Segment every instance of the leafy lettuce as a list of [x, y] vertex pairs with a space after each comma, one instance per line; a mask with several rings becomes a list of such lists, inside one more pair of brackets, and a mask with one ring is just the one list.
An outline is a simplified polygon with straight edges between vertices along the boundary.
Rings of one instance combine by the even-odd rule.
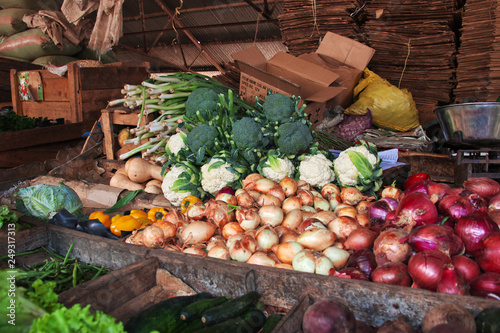
[[45, 221], [47, 221], [64, 208], [69, 212], [77, 217], [81, 216], [83, 206], [82, 202], [74, 190], [62, 183], [59, 183], [59, 186], [44, 184], [36, 185], [20, 189], [15, 195], [15, 204], [18, 211], [26, 215]]

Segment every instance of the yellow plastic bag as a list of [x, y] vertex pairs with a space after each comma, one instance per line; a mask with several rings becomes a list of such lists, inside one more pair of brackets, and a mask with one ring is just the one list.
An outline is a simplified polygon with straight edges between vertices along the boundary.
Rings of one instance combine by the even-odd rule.
[[358, 115], [366, 114], [368, 108], [371, 111], [373, 124], [386, 129], [405, 132], [419, 126], [418, 113], [415, 103], [411, 94], [408, 90], [398, 88], [368, 69], [365, 69], [362, 78], [354, 89], [353, 93], [355, 102], [345, 110], [345, 114]]

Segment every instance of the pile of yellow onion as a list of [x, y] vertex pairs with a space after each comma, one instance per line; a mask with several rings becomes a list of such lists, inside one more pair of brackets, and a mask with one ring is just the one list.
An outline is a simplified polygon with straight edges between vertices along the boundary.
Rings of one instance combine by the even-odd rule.
[[376, 233], [370, 230], [368, 211], [372, 197], [366, 197], [353, 187], [339, 189], [336, 185], [330, 183], [323, 186], [320, 193], [305, 182], [286, 177], [277, 183], [254, 172], [243, 180], [243, 187], [232, 194], [222, 193], [204, 203], [198, 202], [189, 207], [183, 215], [178, 208], [171, 209], [164, 219], [135, 232], [126, 239], [126, 243], [142, 245], [153, 248], [159, 248], [210, 257], [327, 275], [344, 267], [350, 255], [349, 251], [367, 247], [375, 241]]

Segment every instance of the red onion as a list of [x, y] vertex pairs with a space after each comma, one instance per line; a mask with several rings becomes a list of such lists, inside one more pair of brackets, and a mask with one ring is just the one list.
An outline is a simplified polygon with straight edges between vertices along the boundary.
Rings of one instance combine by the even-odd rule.
[[474, 260], [466, 256], [462, 255], [458, 255], [451, 258], [453, 266], [455, 267], [457, 271], [464, 279], [466, 283], [468, 283], [477, 276], [482, 273], [479, 266]]
[[387, 262], [405, 262], [411, 255], [411, 248], [409, 244], [405, 242], [401, 242], [401, 240], [407, 237], [407, 233], [403, 229], [399, 228], [391, 228], [381, 232], [375, 241], [373, 249], [376, 259], [378, 265], [381, 265]]
[[500, 231], [497, 231], [485, 236], [482, 240], [480, 248], [475, 251], [474, 254], [477, 262], [482, 269], [487, 272], [493, 272], [500, 273]]
[[356, 329], [356, 319], [354, 313], [345, 305], [332, 298], [321, 298], [308, 307], [303, 316], [302, 321], [302, 332], [307, 333], [343, 332], [347, 333], [349, 332], [354, 333]]
[[473, 213], [473, 207], [471, 203], [463, 197], [459, 195], [454, 195], [450, 194], [446, 196], [439, 202], [438, 207], [439, 211], [445, 215], [456, 221], [461, 217]]
[[421, 226], [413, 230], [408, 238], [408, 242], [417, 253], [426, 250], [439, 250], [450, 256], [461, 254], [465, 251], [464, 245], [461, 239], [454, 231], [451, 227], [443, 225], [430, 224], [428, 225]]
[[454, 228], [455, 224], [454, 220], [449, 217], [450, 216], [445, 216], [441, 214], [438, 214], [438, 218], [436, 224], [441, 225], [445, 225]]
[[404, 263], [398, 262], [389, 262], [377, 267], [373, 272], [372, 271], [371, 280], [376, 283], [395, 285], [410, 287], [412, 283], [412, 280], [408, 272], [408, 268]]
[[395, 224], [396, 220], [396, 213], [395, 211], [391, 211], [389, 212], [388, 212], [385, 218], [385, 222], [392, 224]]
[[360, 249], [353, 252], [346, 263], [346, 267], [352, 267], [357, 269], [367, 276], [369, 280], [373, 271], [377, 267], [377, 263], [375, 259], [375, 256], [371, 250], [367, 249]]
[[469, 295], [468, 289], [468, 285], [455, 268], [452, 264], [450, 264], [445, 266], [442, 275], [441, 280], [438, 282], [436, 290], [438, 292], [452, 294], [465, 295]]
[[455, 227], [455, 231], [462, 240], [467, 252], [472, 253], [481, 247], [481, 239], [486, 236], [496, 231], [499, 231], [499, 227], [486, 213], [476, 212], [460, 218], [456, 223]]
[[486, 177], [479, 177], [475, 178], [470, 178], [464, 182], [463, 187], [468, 190], [479, 195], [484, 198], [489, 199], [500, 193], [500, 184], [494, 180]]
[[230, 185], [226, 186], [220, 189], [217, 193], [217, 195], [225, 193], [224, 194], [236, 195], [235, 194], [235, 193], [234, 189], [230, 186], [228, 186]]
[[371, 220], [376, 219], [380, 219], [385, 220], [385, 218], [388, 212], [393, 210], [386, 201], [380, 200], [379, 200], [371, 204], [369, 211], [369, 215]]
[[488, 209], [489, 211], [496, 210], [500, 209], [500, 194], [498, 194], [496, 195], [490, 199], [488, 205]]
[[369, 281], [368, 277], [361, 271], [360, 270], [353, 267], [346, 267], [337, 272], [330, 271], [329, 275], [334, 276], [352, 279], [358, 280]]
[[344, 241], [344, 246], [346, 249], [357, 250], [364, 248], [368, 248], [371, 249], [377, 236], [376, 232], [369, 229], [364, 228], [360, 229], [357, 229], [351, 232], [345, 242]]
[[448, 191], [452, 188], [448, 185], [443, 183], [435, 183], [433, 184], [428, 184], [428, 194], [431, 198], [431, 202], [432, 201], [436, 203], [443, 199], [448, 193]]
[[435, 291], [439, 282], [441, 279], [445, 265], [451, 263], [451, 259], [447, 255], [440, 251], [436, 250], [429, 251], [425, 251], [414, 254], [410, 259], [408, 263], [408, 271], [414, 282], [420, 287], [428, 290]]
[[428, 186], [431, 184], [437, 184], [433, 181], [428, 179], [424, 179], [416, 182], [410, 186], [404, 191], [403, 196], [404, 197], [405, 197], [410, 194], [417, 192], [423, 193], [429, 195]]
[[397, 221], [396, 224], [411, 230], [413, 228], [421, 225], [435, 223], [437, 220], [438, 214], [437, 209], [433, 202], [430, 200], [428, 195], [420, 192], [414, 192], [404, 197], [400, 202], [396, 210], [396, 217]]
[[500, 209], [496, 209], [488, 212], [489, 217], [497, 224], [500, 226]]
[[500, 299], [500, 273], [491, 272], [488, 272], [481, 274], [469, 282], [470, 294], [474, 296], [485, 297], [491, 298]]

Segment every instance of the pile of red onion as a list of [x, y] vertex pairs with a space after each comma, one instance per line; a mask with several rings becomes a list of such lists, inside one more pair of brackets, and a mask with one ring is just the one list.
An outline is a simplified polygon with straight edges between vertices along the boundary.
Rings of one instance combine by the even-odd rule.
[[[472, 295], [500, 299], [500, 185], [494, 180], [482, 177], [468, 179], [464, 184], [464, 188], [455, 188], [429, 180], [422, 180], [412, 185], [404, 192], [392, 195], [396, 191], [386, 191], [382, 193], [382, 198], [372, 203], [368, 209], [373, 234], [367, 235], [359, 234], [357, 241], [361, 243], [373, 244], [372, 248], [357, 248], [352, 254], [344, 270], [332, 275], [364, 280], [368, 279], [374, 282], [419, 288], [439, 292], [464, 295]], [[362, 241], [363, 237], [367, 238], [366, 242]]]

